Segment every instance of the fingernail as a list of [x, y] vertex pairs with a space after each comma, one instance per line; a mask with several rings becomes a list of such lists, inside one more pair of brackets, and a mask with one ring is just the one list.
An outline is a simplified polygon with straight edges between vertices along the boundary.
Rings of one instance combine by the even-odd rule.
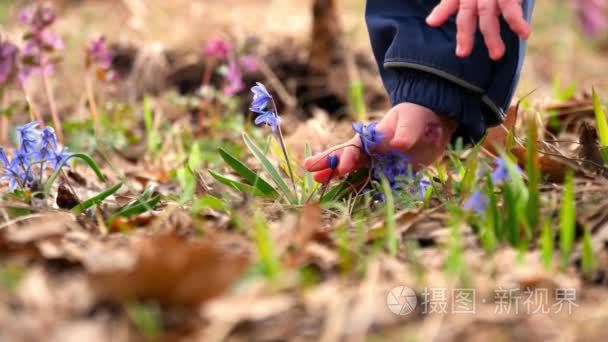
[[456, 52], [456, 53], [458, 56], [462, 56], [463, 50], [461, 46], [459, 45], [457, 45]]

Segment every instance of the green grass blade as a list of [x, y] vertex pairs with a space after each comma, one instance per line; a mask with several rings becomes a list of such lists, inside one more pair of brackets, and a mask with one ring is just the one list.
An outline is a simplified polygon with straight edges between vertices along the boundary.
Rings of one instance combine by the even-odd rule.
[[[304, 203], [310, 196], [314, 190], [314, 184], [313, 177], [311, 172], [306, 172], [302, 180], [302, 186], [300, 203]], [[305, 145], [304, 156], [306, 158], [312, 156], [312, 151], [310, 146], [307, 142]]]
[[115, 185], [92, 197], [82, 202], [76, 206], [71, 209], [72, 212], [77, 213], [82, 213], [87, 209], [101, 202], [108, 197], [112, 195], [120, 189], [122, 185], [122, 182], [120, 182]]
[[321, 203], [326, 203], [334, 200], [339, 198], [350, 190], [353, 190], [352, 186], [361, 182], [364, 178], [368, 176], [369, 171], [365, 169], [361, 169], [353, 174], [349, 175], [346, 179], [325, 193], [320, 200]]
[[147, 212], [153, 208], [159, 203], [161, 199], [161, 195], [156, 195], [151, 197], [143, 195], [134, 202], [130, 204], [128, 204], [120, 210], [112, 215], [112, 217], [122, 217], [127, 218]]
[[562, 200], [560, 214], [560, 240], [561, 262], [562, 269], [565, 269], [568, 265], [574, 242], [575, 236], [576, 217], [575, 198], [573, 174], [570, 170], [566, 177], [566, 181], [564, 185], [564, 191], [562, 196]]
[[270, 197], [274, 197], [278, 196], [277, 191], [267, 182], [259, 176], [242, 162], [233, 156], [221, 147], [219, 153], [223, 160], [235, 171], [244, 179], [250, 183], [255, 188], [259, 190]]
[[540, 169], [538, 155], [538, 134], [536, 120], [533, 119], [528, 122], [528, 140], [527, 153], [526, 170], [528, 177], [528, 199], [526, 211], [527, 213], [527, 222], [530, 229], [535, 230], [538, 223], [538, 218], [540, 211], [540, 189], [539, 185], [540, 181]]
[[267, 195], [263, 193], [259, 190], [250, 185], [237, 181], [233, 180], [222, 175], [212, 170], [209, 170], [210, 175], [219, 182], [223, 184], [233, 188], [238, 191], [250, 193], [250, 194], [261, 197], [274, 198], [271, 196]]
[[396, 224], [395, 219], [393, 192], [387, 180], [384, 177], [382, 180], [382, 186], [385, 198], [385, 204], [386, 212], [385, 216], [386, 238], [386, 245], [389, 252], [391, 256], [396, 256], [398, 247], [398, 240], [396, 236], [395, 227]]
[[44, 188], [44, 192], [45, 198], [49, 194], [52, 186], [54, 182], [60, 173], [62, 169], [70, 160], [75, 158], [79, 159], [83, 161], [94, 171], [98, 178], [101, 182], [105, 182], [105, 178], [102, 173], [100, 169], [93, 159], [88, 155], [84, 153], [74, 153], [64, 160], [58, 165], [57, 169], [49, 178], [45, 184]]
[[589, 229], [585, 229], [583, 238], [582, 253], [582, 263], [581, 261], [583, 273], [588, 278], [592, 276], [596, 272], [597, 265], [593, 249], [592, 241], [591, 236]]
[[551, 226], [551, 220], [547, 219], [543, 225], [541, 236], [540, 246], [541, 250], [541, 257], [542, 263], [546, 271], [551, 271], [553, 263], [554, 243], [554, 239], [553, 232]]
[[595, 113], [596, 122], [599, 139], [602, 147], [608, 147], [608, 119], [606, 118], [606, 114], [597, 92], [593, 89], [592, 91], [594, 111]]
[[280, 190], [286, 197], [290, 204], [297, 204], [297, 200], [287, 184], [282, 177], [278, 170], [270, 161], [265, 155], [262, 151], [252, 140], [246, 133], [243, 133], [243, 138], [245, 143], [256, 159], [261, 163], [264, 168], [268, 173]]
[[277, 280], [281, 270], [281, 265], [276, 252], [266, 221], [260, 212], [256, 212], [254, 216], [254, 234], [256, 243], [257, 251], [264, 274], [270, 279], [273, 280]]

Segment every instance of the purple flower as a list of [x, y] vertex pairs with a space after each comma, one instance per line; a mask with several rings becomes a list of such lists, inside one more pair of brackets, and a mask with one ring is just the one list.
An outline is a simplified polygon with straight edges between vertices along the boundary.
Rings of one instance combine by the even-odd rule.
[[405, 154], [395, 151], [383, 154], [374, 154], [372, 157], [372, 178], [377, 181], [381, 181], [382, 178], [386, 178], [393, 190], [399, 190], [405, 185], [405, 181], [408, 176], [411, 176], [409, 171], [410, 169], [410, 160]]
[[87, 65], [92, 65], [96, 64], [100, 66], [104, 69], [109, 69], [111, 66], [113, 56], [112, 51], [109, 50], [107, 46], [105, 36], [100, 36], [100, 37], [91, 41], [88, 46], [87, 51]]
[[49, 160], [53, 158], [54, 154], [58, 147], [55, 134], [54, 129], [50, 127], [46, 127], [42, 132], [40, 142], [40, 146], [38, 151], [33, 154], [34, 160], [39, 161], [44, 161]]
[[431, 183], [427, 178], [423, 178], [419, 181], [418, 185], [419, 193], [419, 197], [423, 200], [426, 196], [428, 189], [431, 188]]
[[225, 77], [227, 84], [224, 89], [224, 94], [227, 96], [232, 96], [244, 89], [244, 84], [242, 78], [242, 74], [238, 64], [236, 61], [230, 61], [228, 65], [227, 71]]
[[64, 48], [64, 43], [60, 37], [49, 29], [55, 20], [55, 14], [52, 8], [43, 5], [39, 5], [35, 7], [22, 10], [20, 14], [20, 20], [29, 26], [29, 30], [24, 39], [25, 43], [22, 53], [22, 62], [24, 65], [19, 74], [20, 81], [24, 81], [31, 73], [42, 73], [46, 76], [53, 71], [54, 60], [50, 57], [53, 52]]
[[365, 125], [361, 122], [352, 125], [353, 130], [359, 135], [362, 145], [364, 152], [369, 155], [371, 154], [371, 149], [382, 141], [383, 137], [382, 133], [376, 130], [377, 123], [375, 122], [370, 123], [367, 125]]
[[69, 150], [65, 147], [58, 151], [55, 151], [49, 160], [52, 166], [53, 170], [57, 170], [72, 154], [67, 151]]
[[471, 210], [479, 214], [483, 213], [487, 208], [489, 201], [488, 197], [481, 191], [475, 191], [471, 196], [464, 204], [463, 208], [466, 210], [471, 211]]
[[339, 164], [339, 157], [334, 154], [330, 154], [327, 158], [327, 162], [330, 169], [335, 170], [336, 170]]
[[0, 163], [4, 169], [6, 169], [10, 167], [10, 163], [6, 154], [3, 148], [1, 146], [0, 149]]
[[[492, 174], [492, 182], [495, 184], [508, 181], [512, 178], [506, 161], [502, 158], [496, 158], [496, 166]], [[516, 172], [521, 173], [521, 169], [516, 165]]]
[[571, 0], [571, 3], [578, 15], [581, 26], [586, 35], [591, 38], [595, 38], [604, 32], [608, 27], [608, 20], [606, 16], [606, 12], [608, 1], [604, 0]]
[[245, 56], [240, 57], [239, 62], [240, 66], [248, 73], [252, 73], [256, 72], [259, 68], [259, 64], [257, 58], [252, 55], [243, 55]]
[[266, 88], [262, 83], [256, 82], [256, 86], [252, 87], [251, 90], [254, 94], [251, 106], [251, 111], [263, 111], [268, 105], [272, 100], [272, 97]]
[[280, 119], [274, 112], [270, 111], [260, 111], [252, 110], [253, 112], [258, 114], [254, 122], [256, 125], [265, 124], [271, 127], [272, 131], [275, 132], [278, 128], [280, 124]]
[[17, 65], [17, 58], [18, 50], [17, 46], [9, 41], [5, 40], [0, 40], [0, 85], [9, 83], [17, 73], [18, 68]]
[[36, 127], [40, 124], [36, 121], [34, 121], [29, 123], [22, 126], [16, 128], [17, 133], [19, 140], [19, 149], [25, 153], [32, 153], [39, 148], [42, 134]]
[[204, 55], [210, 58], [213, 58], [221, 60], [227, 60], [232, 50], [232, 45], [223, 39], [218, 37], [215, 37], [208, 41], [206, 45], [204, 46], [203, 51]]

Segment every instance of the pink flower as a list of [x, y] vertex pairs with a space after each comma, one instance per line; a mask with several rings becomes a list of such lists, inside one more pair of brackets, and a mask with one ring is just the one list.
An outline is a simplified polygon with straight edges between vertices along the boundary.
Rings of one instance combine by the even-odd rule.
[[91, 41], [87, 49], [87, 64], [91, 65], [96, 64], [100, 66], [104, 69], [108, 69], [111, 67], [112, 59], [112, 51], [109, 50], [107, 46], [106, 41], [104, 36], [100, 36], [99, 38]]
[[594, 38], [606, 31], [608, 27], [608, 20], [606, 16], [607, 12], [608, 2], [607, 0], [571, 0], [571, 3], [578, 15], [581, 26], [585, 34], [590, 38]]
[[224, 88], [224, 94], [227, 96], [232, 96], [244, 89], [244, 85], [242, 77], [242, 73], [239, 66], [237, 62], [233, 60], [231, 60], [228, 65], [227, 71], [225, 77], [227, 84]]
[[246, 72], [251, 73], [257, 72], [259, 68], [259, 64], [257, 58], [252, 55], [244, 55], [239, 59], [239, 63], [240, 65]]
[[209, 58], [213, 58], [221, 60], [227, 60], [229, 56], [233, 49], [232, 45], [228, 42], [219, 37], [215, 37], [208, 41], [203, 50], [204, 55]]
[[17, 73], [18, 68], [17, 63], [17, 58], [18, 50], [17, 46], [9, 41], [0, 40], [0, 84], [6, 84], [10, 82]]

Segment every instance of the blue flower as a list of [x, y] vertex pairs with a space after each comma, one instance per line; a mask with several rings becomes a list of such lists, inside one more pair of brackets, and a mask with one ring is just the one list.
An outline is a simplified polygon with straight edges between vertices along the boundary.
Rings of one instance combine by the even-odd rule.
[[6, 169], [10, 168], [10, 163], [3, 148], [1, 146], [0, 149], [0, 162], [2, 165], [4, 169]]
[[49, 160], [50, 161], [53, 168], [53, 170], [57, 170], [62, 164], [65, 160], [69, 158], [72, 154], [67, 151], [69, 150], [65, 147], [60, 150], [61, 151], [56, 151], [54, 152]]
[[427, 179], [426, 178], [422, 178], [419, 182], [418, 184], [419, 194], [420, 198], [423, 199], [426, 197], [427, 191], [431, 186], [431, 182]]
[[[512, 178], [506, 160], [502, 158], [496, 158], [496, 167], [492, 174], [492, 182], [495, 184], [508, 181]], [[519, 166], [515, 166], [515, 169], [518, 174], [522, 172]]]
[[41, 143], [42, 147], [46, 147], [50, 149], [56, 150], [58, 147], [55, 132], [53, 128], [51, 127], [47, 127], [42, 131], [41, 138]]
[[280, 124], [280, 119], [274, 112], [270, 111], [261, 111], [253, 110], [254, 112], [258, 114], [254, 122], [256, 125], [265, 124], [271, 127], [272, 131], [275, 132]]
[[479, 214], [483, 213], [487, 208], [489, 201], [488, 197], [481, 191], [477, 191], [472, 194], [470, 198], [465, 202], [463, 206], [465, 210], [471, 210]]
[[339, 157], [333, 154], [330, 154], [327, 158], [327, 162], [330, 169], [335, 170], [336, 170], [339, 164]]
[[20, 150], [26, 153], [31, 153], [38, 149], [38, 148], [42, 134], [36, 127], [40, 124], [36, 121], [34, 121], [29, 123], [22, 126], [16, 128], [17, 133], [19, 140], [20, 146]]
[[411, 176], [409, 171], [410, 160], [405, 154], [393, 151], [385, 154], [376, 154], [372, 156], [373, 161], [372, 164], [372, 178], [377, 181], [381, 181], [384, 176], [393, 190], [399, 190], [405, 185], [405, 181], [408, 176]]
[[377, 123], [373, 122], [367, 125], [365, 125], [361, 122], [352, 125], [353, 130], [359, 135], [362, 145], [363, 150], [366, 154], [370, 155], [370, 150], [381, 142], [384, 137], [382, 133], [376, 130]]
[[20, 149], [18, 149], [15, 153], [12, 160], [11, 161], [10, 168], [14, 171], [20, 170], [25, 171], [32, 168], [31, 167], [30, 159], [32, 155], [32, 154], [24, 151]]
[[256, 86], [252, 87], [251, 90], [254, 94], [253, 99], [251, 106], [251, 110], [255, 112], [261, 112], [265, 110], [268, 105], [271, 100], [272, 102], [272, 97], [265, 87], [262, 83], [256, 82]]

